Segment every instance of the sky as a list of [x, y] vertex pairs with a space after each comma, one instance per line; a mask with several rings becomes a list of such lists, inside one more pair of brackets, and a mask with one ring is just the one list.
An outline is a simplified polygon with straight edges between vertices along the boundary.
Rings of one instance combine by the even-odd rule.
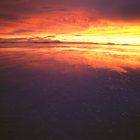
[[5, 0], [0, 2], [0, 38], [33, 38], [37, 37], [53, 39], [64, 41], [96, 42], [105, 43], [109, 42], [118, 43], [127, 43], [140, 44], [140, 0]]

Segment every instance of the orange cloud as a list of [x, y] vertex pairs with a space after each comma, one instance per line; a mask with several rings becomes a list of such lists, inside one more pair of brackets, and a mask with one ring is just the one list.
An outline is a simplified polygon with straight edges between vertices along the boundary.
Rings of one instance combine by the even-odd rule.
[[[8, 20], [1, 20], [2, 25], [0, 28], [0, 37], [4, 37], [15, 38], [24, 37], [28, 38], [34, 36], [42, 37], [51, 36], [56, 36], [56, 40], [64, 41], [69, 42], [91, 42], [106, 43], [110, 42], [118, 44], [128, 43], [129, 44], [140, 44], [140, 29], [139, 22], [137, 21], [133, 22], [127, 21], [129, 22], [119, 20], [117, 21], [109, 19], [106, 19], [100, 16], [95, 10], [80, 9], [58, 9], [52, 10], [52, 7], [51, 9], [49, 9], [53, 11], [49, 11], [46, 13], [44, 12], [35, 14], [30, 17], [23, 18], [13, 17], [14, 21]], [[6, 17], [9, 18], [9, 16]]]

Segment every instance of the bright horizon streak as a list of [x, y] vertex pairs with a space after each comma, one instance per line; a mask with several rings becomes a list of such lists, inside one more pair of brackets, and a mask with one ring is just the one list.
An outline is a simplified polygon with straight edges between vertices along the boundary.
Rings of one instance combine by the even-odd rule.
[[125, 44], [136, 45], [140, 45], [140, 38], [138, 38], [130, 37], [132, 38], [128, 37], [119, 37], [103, 36], [59, 36], [55, 38], [59, 40], [59, 41], [66, 42], [80, 42], [95, 43], [103, 43], [107, 44], [108, 43], [121, 44]]

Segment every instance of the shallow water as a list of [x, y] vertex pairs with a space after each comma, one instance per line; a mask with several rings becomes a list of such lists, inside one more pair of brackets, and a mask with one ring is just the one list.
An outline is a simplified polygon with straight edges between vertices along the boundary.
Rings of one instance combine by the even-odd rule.
[[126, 140], [124, 139], [139, 140], [140, 136], [139, 132], [140, 128], [140, 59], [140, 50], [139, 46], [115, 46], [84, 44], [55, 44], [11, 43], [2, 43], [0, 46], [0, 101], [1, 105], [0, 110], [1, 130], [3, 139], [18, 140], [69, 140], [102, 140], [106, 139], [110, 140], [114, 139]]

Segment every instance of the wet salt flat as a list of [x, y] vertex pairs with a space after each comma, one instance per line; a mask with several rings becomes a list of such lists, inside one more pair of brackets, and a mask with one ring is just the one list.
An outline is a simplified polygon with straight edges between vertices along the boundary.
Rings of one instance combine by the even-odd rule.
[[0, 46], [0, 120], [2, 136], [1, 137], [5, 140], [9, 139], [12, 140], [63, 140], [103, 140], [107, 139], [110, 140], [115, 139], [126, 140], [124, 139], [139, 140], [140, 138], [140, 87], [140, 47], [138, 46], [105, 45], [85, 44], [62, 44], [50, 43], [46, 44], [32, 43], [1, 43]]

